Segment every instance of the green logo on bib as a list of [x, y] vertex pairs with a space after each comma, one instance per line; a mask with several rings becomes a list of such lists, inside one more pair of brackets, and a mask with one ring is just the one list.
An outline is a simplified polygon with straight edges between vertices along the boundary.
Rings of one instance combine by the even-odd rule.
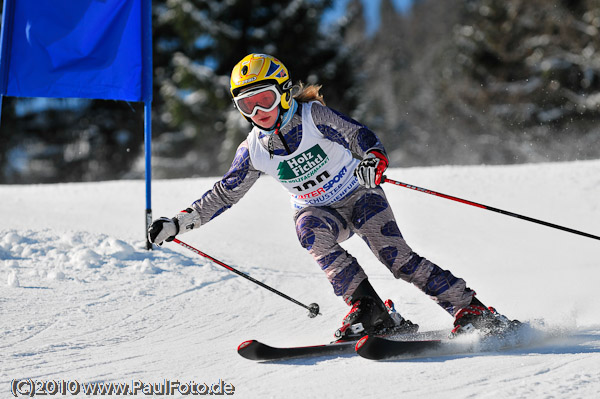
[[327, 156], [318, 144], [308, 150], [293, 158], [280, 162], [278, 169], [278, 178], [281, 180], [290, 180], [298, 178], [308, 174], [312, 175], [322, 166], [324, 165], [327, 159]]

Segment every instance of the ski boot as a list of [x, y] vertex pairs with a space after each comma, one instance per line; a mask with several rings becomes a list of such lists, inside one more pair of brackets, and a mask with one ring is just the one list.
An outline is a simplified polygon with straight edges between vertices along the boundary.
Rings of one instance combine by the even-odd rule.
[[346, 315], [340, 328], [334, 333], [336, 340], [346, 341], [358, 339], [366, 335], [398, 334], [408, 332], [416, 332], [419, 326], [405, 319], [394, 309], [393, 301], [388, 300], [389, 306], [383, 303], [368, 281], [364, 280], [355, 291], [350, 300], [352, 304], [350, 312]]
[[450, 335], [450, 339], [456, 336], [478, 332], [484, 336], [501, 335], [517, 330], [522, 323], [517, 320], [511, 320], [499, 313], [492, 307], [487, 307], [480, 302], [477, 298], [473, 297], [471, 304], [466, 307], [459, 310], [455, 317], [454, 328]]
[[394, 303], [391, 299], [387, 299], [384, 303], [388, 312], [388, 313], [394, 322], [394, 326], [391, 331], [385, 332], [388, 334], [400, 334], [415, 333], [419, 330], [419, 325], [412, 322], [402, 317], [400, 313], [396, 311]]

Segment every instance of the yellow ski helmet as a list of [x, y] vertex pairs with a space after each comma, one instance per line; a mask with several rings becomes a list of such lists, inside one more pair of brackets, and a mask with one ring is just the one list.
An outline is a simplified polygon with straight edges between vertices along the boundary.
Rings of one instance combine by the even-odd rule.
[[243, 88], [260, 84], [272, 84], [276, 86], [281, 95], [281, 108], [286, 112], [290, 107], [292, 82], [287, 69], [282, 62], [272, 56], [264, 54], [252, 53], [243, 58], [233, 69], [230, 81], [230, 91], [233, 97], [237, 96]]

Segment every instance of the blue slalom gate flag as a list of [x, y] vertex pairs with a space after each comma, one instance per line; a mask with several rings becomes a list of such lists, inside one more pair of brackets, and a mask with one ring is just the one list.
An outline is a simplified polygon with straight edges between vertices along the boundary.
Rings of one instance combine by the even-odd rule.
[[[0, 41], [0, 113], [3, 96], [106, 99], [144, 102], [146, 185], [146, 231], [151, 220], [151, 112], [152, 90], [152, 22], [151, 0], [4, 0]], [[152, 245], [147, 241], [147, 249]]]
[[[150, 7], [151, 0], [5, 0], [2, 29], [0, 95], [20, 97], [51, 97], [62, 98], [69, 97], [134, 101], [151, 101], [151, 67], [151, 54], [145, 54], [144, 42], [150, 33], [150, 28], [144, 17], [142, 6]], [[150, 59], [150, 66], [144, 63]]]

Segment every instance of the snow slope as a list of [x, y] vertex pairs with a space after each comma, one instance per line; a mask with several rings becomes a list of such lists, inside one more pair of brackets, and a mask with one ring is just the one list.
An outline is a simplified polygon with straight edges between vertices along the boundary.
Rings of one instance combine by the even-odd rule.
[[[275, 345], [323, 343], [329, 341], [348, 309], [333, 293], [321, 270], [297, 242], [287, 195], [271, 178], [263, 177], [240, 203], [200, 230], [179, 237], [184, 241], [307, 304], [318, 302], [323, 315], [310, 320], [305, 310], [172, 243], [150, 252], [143, 250], [144, 182], [134, 181], [0, 187], [0, 397], [9, 398], [12, 379], [75, 380], [82, 382], [159, 383], [165, 380], [213, 384], [221, 380], [233, 385], [238, 398], [389, 397], [421, 398], [454, 397], [593, 398], [600, 394], [600, 297], [597, 292], [600, 281], [600, 242], [395, 186], [384, 186], [404, 236], [415, 251], [466, 279], [482, 300], [508, 316], [525, 320], [544, 319], [548, 330], [560, 332], [532, 347], [498, 353], [457, 355], [426, 359], [377, 363], [353, 356], [260, 363], [249, 362], [235, 353], [238, 344], [248, 339], [259, 339]], [[496, 167], [450, 167], [395, 169], [388, 171], [390, 178], [594, 234], [600, 235], [600, 161]], [[426, 329], [451, 328], [452, 319], [411, 285], [393, 279], [359, 238], [351, 238], [344, 246], [360, 261], [380, 295], [394, 299], [400, 312]], [[153, 182], [154, 216], [171, 216], [202, 195], [217, 179], [185, 179]]]

